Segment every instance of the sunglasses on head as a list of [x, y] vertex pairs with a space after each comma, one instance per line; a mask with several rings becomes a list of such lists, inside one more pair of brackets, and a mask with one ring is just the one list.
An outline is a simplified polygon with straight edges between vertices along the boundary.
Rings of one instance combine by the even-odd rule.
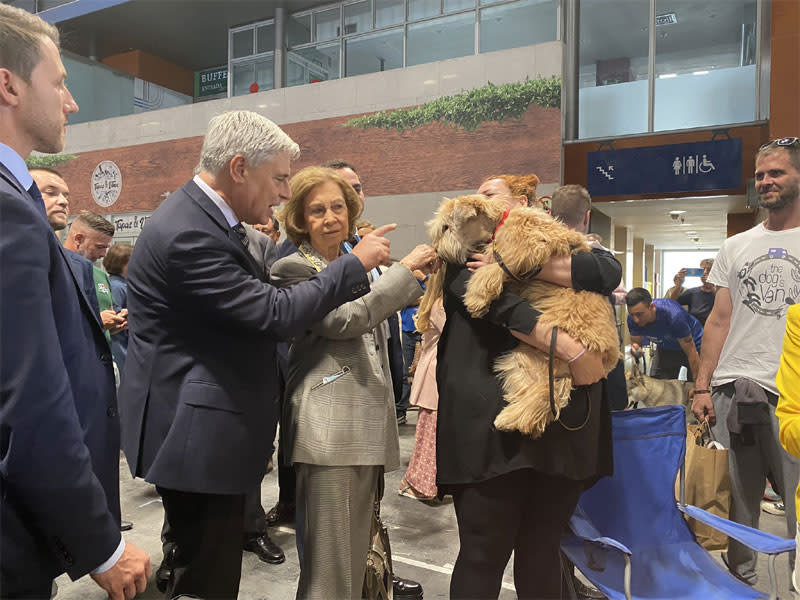
[[796, 145], [800, 145], [800, 138], [796, 137], [785, 137], [783, 138], [775, 139], [761, 146], [758, 150], [762, 150], [768, 147], [772, 146], [787, 147]]

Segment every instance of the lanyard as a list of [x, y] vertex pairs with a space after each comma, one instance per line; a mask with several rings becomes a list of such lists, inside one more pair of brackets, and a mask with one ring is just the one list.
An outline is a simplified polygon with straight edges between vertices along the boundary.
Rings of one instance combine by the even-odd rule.
[[[376, 281], [380, 274], [380, 272], [377, 267], [372, 269], [370, 273], [372, 278], [372, 281]], [[342, 245], [348, 254], [352, 252], [353, 248], [349, 241], [343, 241]], [[361, 240], [357, 233], [354, 237], [354, 240], [357, 242]]]

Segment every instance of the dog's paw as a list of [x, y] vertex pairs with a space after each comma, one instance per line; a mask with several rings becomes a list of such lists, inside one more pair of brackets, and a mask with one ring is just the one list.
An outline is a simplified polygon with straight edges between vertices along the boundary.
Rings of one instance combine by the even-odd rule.
[[464, 304], [471, 316], [478, 318], [484, 316], [488, 311], [489, 305], [501, 295], [503, 288], [504, 274], [501, 268], [495, 264], [491, 264], [480, 268], [471, 276], [464, 298]]

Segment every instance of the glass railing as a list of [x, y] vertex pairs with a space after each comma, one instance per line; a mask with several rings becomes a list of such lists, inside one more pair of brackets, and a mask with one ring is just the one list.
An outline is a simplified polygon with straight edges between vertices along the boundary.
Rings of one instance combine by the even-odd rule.
[[79, 112], [69, 117], [70, 124], [74, 124], [127, 115], [134, 113], [134, 77], [100, 64], [62, 54], [62, 60], [67, 72], [67, 85], [79, 106]]
[[80, 109], [78, 113], [69, 117], [69, 124], [76, 124], [193, 103], [193, 98], [188, 96], [81, 57], [64, 52], [61, 57], [68, 74], [67, 84]]

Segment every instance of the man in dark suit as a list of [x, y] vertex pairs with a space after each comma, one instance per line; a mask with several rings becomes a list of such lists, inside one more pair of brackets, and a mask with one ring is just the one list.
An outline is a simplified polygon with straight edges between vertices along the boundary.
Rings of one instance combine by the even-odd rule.
[[145, 589], [150, 572], [149, 556], [120, 537], [118, 484], [119, 432], [111, 354], [98, 319], [68, 266], [61, 246], [49, 224], [42, 198], [23, 161], [34, 150], [51, 153], [63, 150], [66, 118], [79, 109], [64, 84], [65, 72], [59, 54], [57, 29], [24, 11], [0, 4], [0, 238], [0, 418], [0, 524], [0, 594], [4, 598], [50, 598], [52, 579], [65, 572], [74, 580], [88, 573], [115, 600], [132, 597]]
[[300, 153], [297, 145], [275, 124], [254, 112], [232, 111], [212, 118], [202, 147], [198, 174], [159, 206], [138, 238], [127, 272], [130, 315], [129, 346], [120, 394], [124, 448], [133, 474], [157, 485], [176, 546], [174, 565], [166, 592], [168, 599], [181, 594], [210, 598], [236, 598], [240, 579], [245, 495], [263, 478], [277, 419], [273, 398], [278, 392], [275, 342], [304, 331], [337, 306], [369, 292], [367, 272], [389, 256], [389, 243], [382, 234], [395, 227], [389, 225], [362, 240], [353, 253], [334, 263], [310, 280], [283, 291], [269, 285], [263, 271], [249, 253], [241, 221], [263, 223], [289, 194], [290, 161]]

